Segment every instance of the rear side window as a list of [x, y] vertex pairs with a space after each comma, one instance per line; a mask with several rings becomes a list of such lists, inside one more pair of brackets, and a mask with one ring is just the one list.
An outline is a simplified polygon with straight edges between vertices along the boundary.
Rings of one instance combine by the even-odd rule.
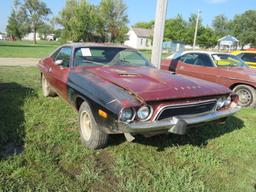
[[206, 54], [200, 54], [195, 62], [196, 66], [197, 65], [208, 67], [213, 67], [212, 61], [211, 61], [210, 57]]
[[183, 59], [184, 63], [189, 64], [195, 64], [196, 60], [198, 59], [198, 55], [196, 54], [187, 54], [185, 58]]
[[63, 62], [62, 66], [65, 67], [69, 67], [70, 60], [72, 52], [72, 51], [71, 47], [63, 47], [59, 52], [57, 56], [55, 57], [55, 61], [58, 60], [62, 60]]
[[256, 62], [256, 53], [244, 53], [242, 57], [240, 58], [243, 60], [247, 62]]
[[192, 54], [187, 54], [185, 58], [183, 58], [184, 63], [195, 65], [203, 66], [208, 67], [213, 67], [213, 64], [210, 58], [207, 54], [202, 54], [190, 53]]

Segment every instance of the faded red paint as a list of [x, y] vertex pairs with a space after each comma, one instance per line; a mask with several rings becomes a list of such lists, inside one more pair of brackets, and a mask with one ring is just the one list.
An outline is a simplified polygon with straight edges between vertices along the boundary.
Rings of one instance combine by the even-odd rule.
[[68, 77], [68, 75], [71, 69], [69, 68], [64, 68], [55, 64], [51, 57], [49, 57], [40, 61], [39, 64], [40, 69], [43, 71], [46, 78], [51, 85], [58, 94], [66, 100], [67, 100], [67, 88], [66, 84]]
[[[256, 88], [256, 69], [241, 67], [208, 67], [182, 63], [184, 62], [178, 61], [177, 63], [170, 60], [164, 59], [166, 60], [163, 60], [161, 65], [161, 69], [174, 71], [174, 69], [176, 73], [202, 79], [224, 85], [225, 86], [229, 88], [231, 88], [238, 84], [245, 84], [250, 85]], [[171, 66], [174, 65], [176, 66]]]
[[220, 86], [216, 86], [216, 84], [212, 84], [208, 82], [193, 78], [185, 78], [178, 75], [172, 74], [168, 72], [159, 70], [154, 68], [142, 67], [129, 67], [119, 66], [111, 67], [105, 66], [107, 67], [93, 67], [87, 68], [87, 72], [88, 71], [106, 80], [126, 89], [131, 90], [135, 93], [141, 97], [146, 101], [164, 100], [171, 99], [193, 98], [198, 97], [208, 96], [215, 95], [227, 94], [231, 91]]

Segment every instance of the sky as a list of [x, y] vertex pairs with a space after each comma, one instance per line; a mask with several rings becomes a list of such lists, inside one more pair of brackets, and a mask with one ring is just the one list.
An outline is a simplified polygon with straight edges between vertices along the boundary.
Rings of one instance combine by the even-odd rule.
[[[175, 0], [169, 0], [168, 5], [166, 18], [170, 18], [174, 17], [178, 14], [182, 15], [184, 19], [188, 19], [189, 16], [193, 13], [197, 13], [197, 10], [200, 9], [203, 22], [204, 26], [205, 25], [211, 26], [213, 18], [218, 15], [223, 14], [231, 20], [235, 14], [241, 14], [247, 10], [251, 9], [252, 10], [256, 10], [256, 0]], [[129, 19], [129, 27], [139, 21], [147, 21], [155, 19], [156, 0], [124, 0], [124, 1], [128, 8], [127, 12]], [[10, 16], [13, 4], [13, 0], [1, 0], [0, 11], [0, 32], [4, 32], [7, 24], [8, 18]], [[57, 16], [62, 9], [65, 5], [66, 0], [43, 0], [52, 11], [54, 16]], [[99, 4], [100, 0], [87, 0], [93, 4]]]

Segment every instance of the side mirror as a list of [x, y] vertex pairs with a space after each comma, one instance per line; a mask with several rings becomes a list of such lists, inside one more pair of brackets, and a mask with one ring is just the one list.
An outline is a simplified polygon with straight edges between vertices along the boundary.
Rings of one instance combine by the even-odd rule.
[[63, 64], [63, 60], [56, 60], [55, 63], [55, 65], [62, 65]]

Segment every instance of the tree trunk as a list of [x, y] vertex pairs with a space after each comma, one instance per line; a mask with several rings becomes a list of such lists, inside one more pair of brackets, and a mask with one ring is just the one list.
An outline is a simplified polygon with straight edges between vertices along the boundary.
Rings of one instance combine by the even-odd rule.
[[34, 41], [34, 44], [37, 44], [36, 36], [36, 32], [37, 32], [36, 28], [34, 26], [34, 36], [33, 34], [34, 38], [33, 37]]

